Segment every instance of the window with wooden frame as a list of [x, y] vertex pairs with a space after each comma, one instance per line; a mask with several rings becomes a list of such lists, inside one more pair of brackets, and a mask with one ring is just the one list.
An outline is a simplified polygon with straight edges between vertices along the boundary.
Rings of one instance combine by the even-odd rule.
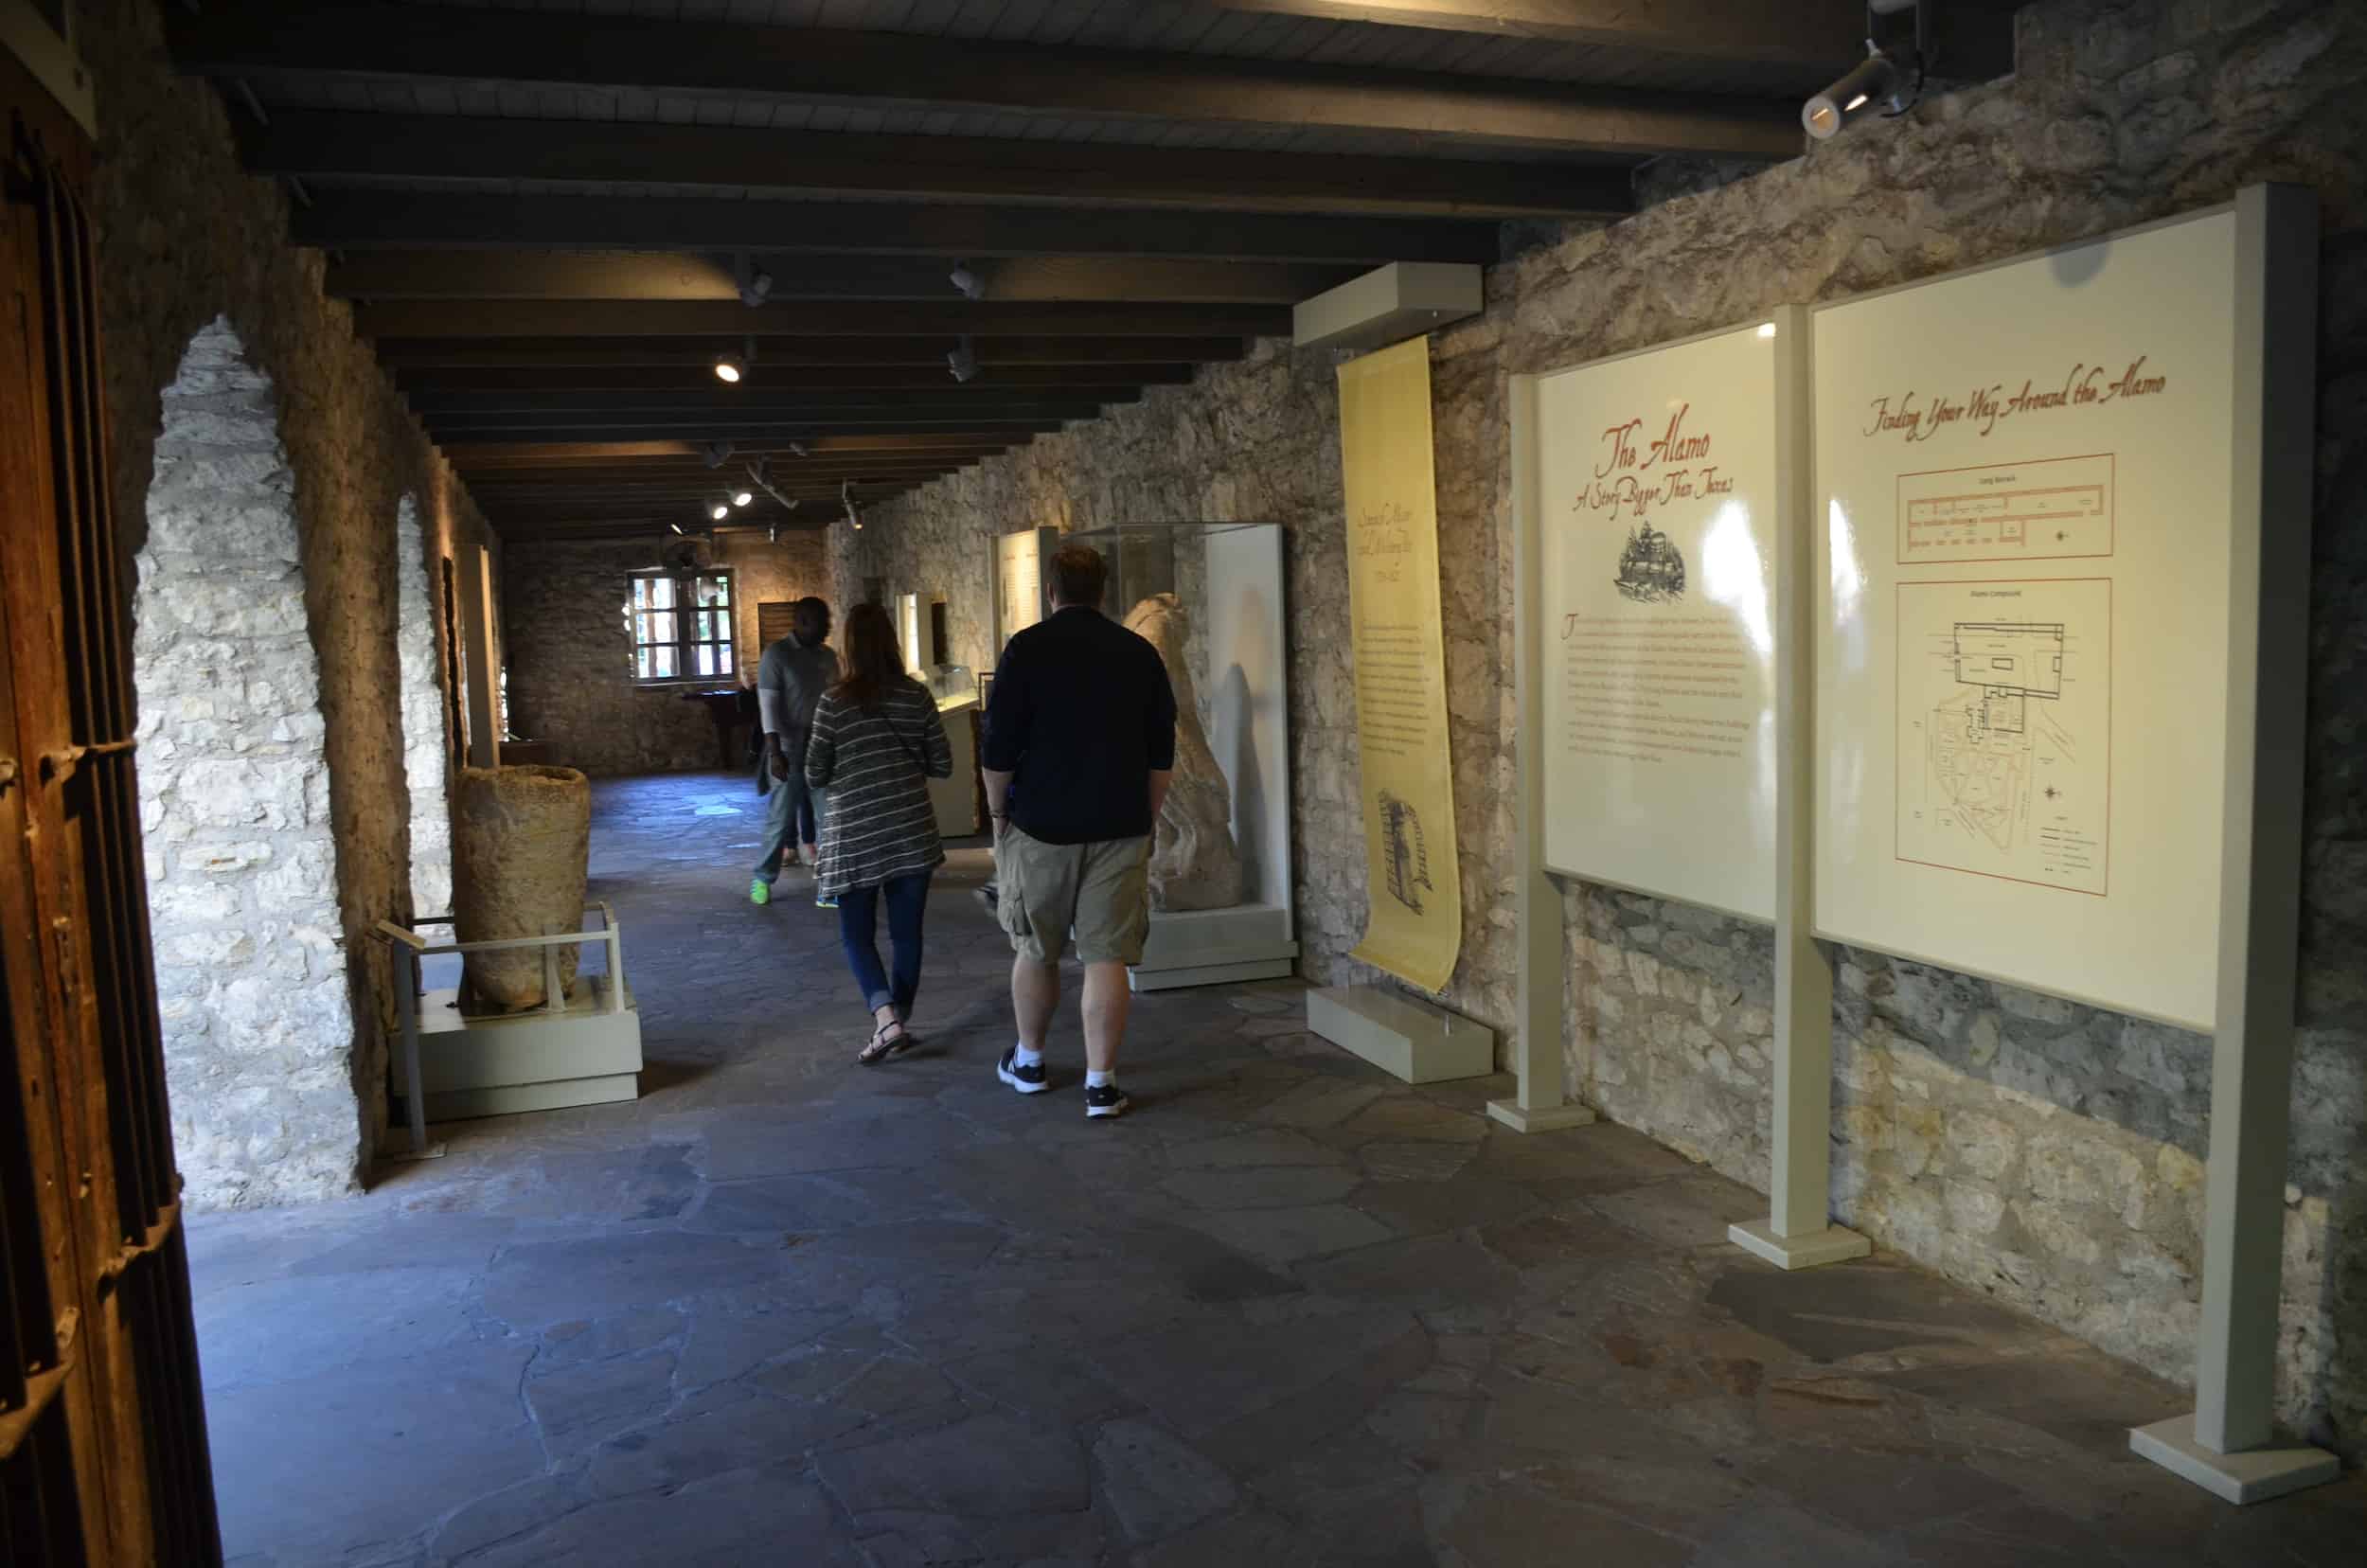
[[639, 685], [692, 683], [735, 677], [733, 576], [729, 570], [678, 572], [658, 570], [632, 574], [625, 614], [632, 678]]

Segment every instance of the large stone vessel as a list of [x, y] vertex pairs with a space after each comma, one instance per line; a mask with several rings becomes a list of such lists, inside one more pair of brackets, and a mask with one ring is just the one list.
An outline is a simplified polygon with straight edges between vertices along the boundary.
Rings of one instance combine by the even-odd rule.
[[[458, 938], [465, 942], [583, 930], [590, 815], [590, 783], [581, 772], [558, 767], [512, 766], [461, 771], [454, 799], [454, 914]], [[465, 954], [466, 990], [480, 1010], [509, 1011], [541, 1006], [546, 999], [543, 949], [524, 948]], [[576, 947], [560, 951], [559, 972], [562, 990], [572, 989], [578, 963]]]
[[1233, 907], [1242, 900], [1243, 868], [1231, 829], [1231, 790], [1207, 740], [1199, 715], [1195, 687], [1186, 656], [1188, 619], [1176, 596], [1163, 593], [1141, 600], [1127, 615], [1125, 625], [1153, 644], [1166, 668], [1178, 708], [1176, 760], [1170, 789], [1156, 827], [1149, 875], [1152, 908], [1161, 912]]

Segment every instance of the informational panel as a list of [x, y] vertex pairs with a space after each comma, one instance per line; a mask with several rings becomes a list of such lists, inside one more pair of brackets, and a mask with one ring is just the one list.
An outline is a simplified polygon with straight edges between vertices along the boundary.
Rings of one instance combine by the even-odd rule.
[[1462, 935], [1462, 905], [1447, 708], [1428, 339], [1423, 336], [1344, 364], [1338, 369], [1360, 772], [1368, 862], [1369, 917], [1364, 937], [1351, 955], [1429, 990], [1442, 990], [1453, 974]]
[[1537, 381], [1534, 509], [1543, 564], [1539, 636], [1546, 735], [1542, 736], [1544, 862], [1550, 869], [1772, 921], [1776, 913], [1776, 583], [1788, 470], [1778, 440], [1779, 360], [1796, 348], [1771, 321], [1543, 376]]
[[907, 671], [917, 677], [922, 673], [924, 653], [921, 641], [920, 599], [918, 594], [899, 594], [896, 600], [897, 631], [905, 660]]
[[2237, 228], [2233, 211], [2219, 209], [2162, 226], [1824, 308], [1813, 315], [1819, 571], [1815, 923], [1821, 935], [2201, 1029], [2213, 1026], [2229, 717], [2231, 506], [2237, 441], [2258, 441], [2258, 416], [2235, 409]]
[[1041, 578], [1044, 535], [1048, 530], [1028, 529], [999, 536], [996, 541], [997, 640], [996, 654], [1011, 635], [1042, 620], [1045, 609]]

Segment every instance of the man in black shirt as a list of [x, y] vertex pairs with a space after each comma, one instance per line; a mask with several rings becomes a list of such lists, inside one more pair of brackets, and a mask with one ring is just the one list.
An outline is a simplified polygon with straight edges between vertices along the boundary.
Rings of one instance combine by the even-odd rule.
[[987, 717], [984, 776], [995, 832], [999, 918], [1016, 951], [1011, 986], [1019, 1041], [998, 1062], [998, 1078], [1024, 1095], [1049, 1088], [1041, 1053], [1059, 1001], [1059, 963], [1073, 932], [1086, 972], [1083, 1005], [1089, 1118], [1120, 1115], [1130, 1103], [1115, 1083], [1115, 1063], [1129, 1014], [1129, 967], [1140, 961], [1149, 923], [1148, 869], [1153, 827], [1168, 788], [1175, 752], [1176, 703], [1161, 658], [1148, 642], [1101, 615], [1107, 564], [1089, 547], [1070, 544], [1053, 557], [1050, 618], [1011, 637], [996, 670]]

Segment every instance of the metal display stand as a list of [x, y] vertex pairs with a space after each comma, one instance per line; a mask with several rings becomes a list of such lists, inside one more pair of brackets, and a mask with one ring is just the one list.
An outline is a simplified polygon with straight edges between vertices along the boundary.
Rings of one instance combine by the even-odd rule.
[[[430, 942], [415, 927], [450, 927], [451, 916], [422, 918], [410, 927], [381, 919], [373, 932], [397, 957], [397, 995], [411, 1148], [402, 1157], [431, 1157], [441, 1150], [427, 1138], [428, 1123], [628, 1100], [637, 1097], [642, 1057], [638, 1017], [624, 971], [620, 928], [609, 904], [598, 901], [599, 928], [574, 932], [472, 942]], [[422, 961], [430, 957], [527, 948], [543, 951], [546, 997], [543, 1007], [513, 1013], [471, 1015], [460, 1005], [459, 988], [423, 989]], [[579, 975], [572, 997], [560, 984], [560, 949], [580, 943], [604, 947], [607, 972]]]

